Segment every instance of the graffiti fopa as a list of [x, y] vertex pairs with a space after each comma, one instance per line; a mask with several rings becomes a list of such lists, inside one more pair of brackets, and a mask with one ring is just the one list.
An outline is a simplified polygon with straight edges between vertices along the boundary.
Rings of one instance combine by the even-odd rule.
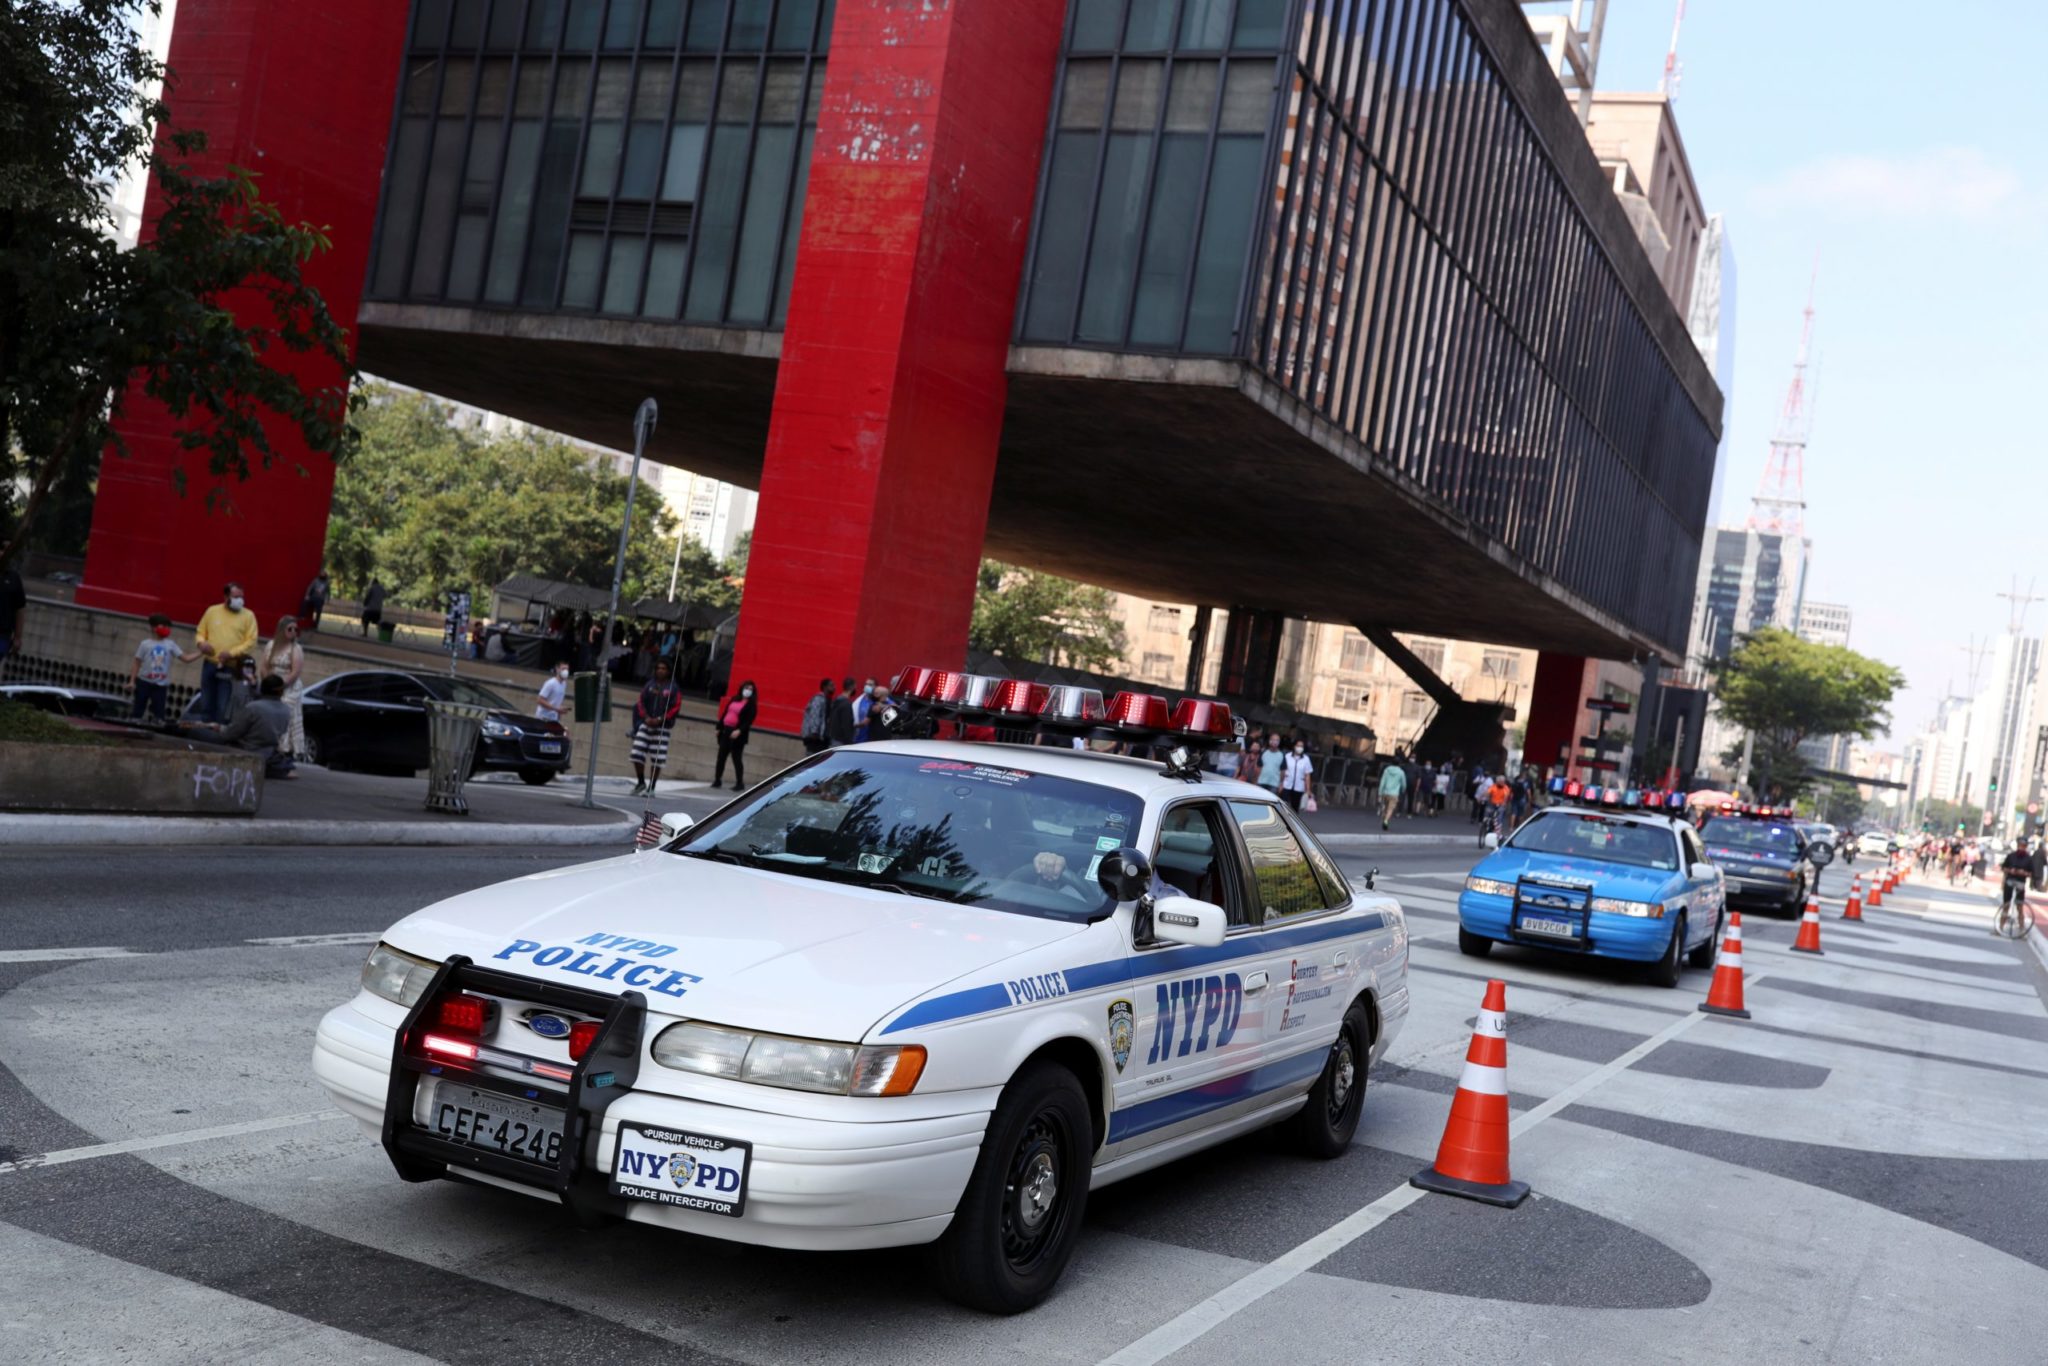
[[194, 762], [190, 776], [194, 801], [200, 801], [210, 796], [224, 799], [240, 808], [255, 809], [260, 801], [255, 771], [244, 767], [229, 767], [206, 761]]

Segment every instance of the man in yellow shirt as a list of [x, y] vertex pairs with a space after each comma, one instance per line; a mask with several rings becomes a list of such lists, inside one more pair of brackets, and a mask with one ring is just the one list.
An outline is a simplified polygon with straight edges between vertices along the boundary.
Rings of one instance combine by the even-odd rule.
[[254, 655], [258, 641], [258, 628], [255, 614], [246, 608], [242, 586], [232, 581], [223, 586], [223, 601], [209, 606], [198, 622], [195, 638], [203, 659], [200, 689], [200, 720], [219, 724], [226, 718], [235, 675], [235, 659]]

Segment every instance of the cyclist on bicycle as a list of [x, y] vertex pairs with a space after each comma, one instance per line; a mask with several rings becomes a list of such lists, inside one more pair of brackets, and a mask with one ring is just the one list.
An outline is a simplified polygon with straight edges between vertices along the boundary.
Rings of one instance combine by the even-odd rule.
[[2000, 865], [2003, 881], [2001, 900], [2001, 909], [2015, 899], [2022, 899], [2032, 872], [2032, 865], [2028, 837], [2022, 836], [2016, 839], [2013, 849], [2005, 856]]

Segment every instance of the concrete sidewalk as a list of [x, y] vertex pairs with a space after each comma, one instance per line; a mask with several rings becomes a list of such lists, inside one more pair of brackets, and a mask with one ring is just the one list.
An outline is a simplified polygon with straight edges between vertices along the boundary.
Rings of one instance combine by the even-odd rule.
[[[302, 765], [294, 779], [265, 782], [261, 812], [250, 817], [188, 817], [76, 813], [0, 815], [0, 846], [55, 845], [339, 845], [593, 847], [629, 845], [648, 801], [629, 797], [629, 781], [599, 779], [595, 810], [582, 807], [583, 782], [563, 779], [537, 789], [518, 781], [474, 780], [465, 786], [468, 816], [426, 811], [426, 777], [380, 777]], [[704, 785], [664, 782], [660, 801]]]
[[1479, 828], [1463, 811], [1448, 811], [1435, 817], [1396, 815], [1389, 830], [1382, 832], [1376, 807], [1324, 807], [1315, 813], [1303, 815], [1303, 820], [1329, 848], [1351, 850], [1387, 847], [1466, 846], [1472, 850], [1475, 858], [1481, 853]]

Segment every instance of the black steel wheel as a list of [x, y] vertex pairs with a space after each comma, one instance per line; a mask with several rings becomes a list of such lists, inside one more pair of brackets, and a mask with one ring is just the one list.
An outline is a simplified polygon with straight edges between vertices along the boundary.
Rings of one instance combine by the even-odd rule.
[[1093, 1121], [1086, 1095], [1074, 1073], [1049, 1061], [1029, 1065], [1008, 1084], [986, 1131], [976, 1165], [949, 1227], [934, 1246], [934, 1273], [946, 1295], [967, 1306], [998, 1314], [1018, 1313], [1039, 1303], [1051, 1292], [1072, 1253], [1085, 1210], [1094, 1144]]
[[1354, 1002], [1347, 1012], [1305, 1106], [1287, 1121], [1289, 1134], [1296, 1146], [1309, 1155], [1326, 1159], [1338, 1157], [1349, 1147], [1360, 1117], [1366, 1088], [1370, 1043], [1370, 1017], [1364, 1002]]

